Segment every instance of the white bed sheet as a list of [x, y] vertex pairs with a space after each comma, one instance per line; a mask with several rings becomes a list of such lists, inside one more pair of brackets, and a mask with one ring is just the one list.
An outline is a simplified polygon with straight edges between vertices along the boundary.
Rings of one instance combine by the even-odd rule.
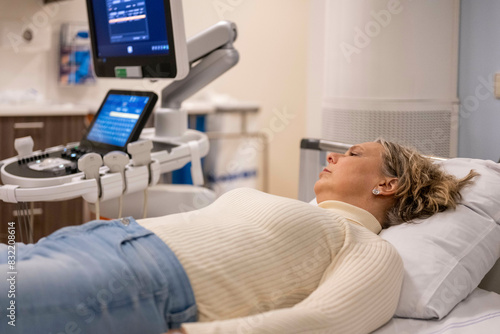
[[385, 325], [371, 334], [496, 334], [500, 333], [500, 294], [487, 291], [477, 288], [464, 300], [460, 303], [444, 318], [440, 320], [418, 320], [412, 319], [394, 318]]

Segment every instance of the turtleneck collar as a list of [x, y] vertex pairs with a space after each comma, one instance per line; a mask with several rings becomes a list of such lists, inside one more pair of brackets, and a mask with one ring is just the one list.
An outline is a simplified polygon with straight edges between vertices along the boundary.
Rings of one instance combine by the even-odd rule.
[[322, 202], [318, 204], [319, 207], [330, 210], [334, 211], [340, 215], [343, 216], [353, 223], [363, 226], [371, 231], [376, 234], [380, 233], [381, 229], [382, 229], [380, 224], [376, 218], [372, 214], [365, 210], [356, 206], [344, 202], [332, 200], [328, 200]]

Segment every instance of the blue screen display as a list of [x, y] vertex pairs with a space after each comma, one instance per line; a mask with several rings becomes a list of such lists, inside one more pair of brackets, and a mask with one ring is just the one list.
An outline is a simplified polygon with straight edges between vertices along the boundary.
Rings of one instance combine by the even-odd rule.
[[95, 21], [96, 31], [97, 53], [99, 58], [127, 56], [160, 55], [169, 53], [169, 44], [166, 25], [165, 10], [163, 0], [93, 0], [93, 12]]
[[148, 96], [135, 96], [110, 94], [103, 105], [90, 131], [87, 136], [88, 140], [101, 143], [122, 147], [126, 145], [128, 139], [137, 123], [149, 100]]

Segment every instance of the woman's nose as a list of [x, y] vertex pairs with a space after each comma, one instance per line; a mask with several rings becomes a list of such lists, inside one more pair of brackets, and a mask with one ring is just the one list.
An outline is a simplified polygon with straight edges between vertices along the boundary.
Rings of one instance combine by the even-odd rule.
[[332, 152], [327, 155], [327, 162], [330, 163], [336, 164], [338, 160], [340, 154]]

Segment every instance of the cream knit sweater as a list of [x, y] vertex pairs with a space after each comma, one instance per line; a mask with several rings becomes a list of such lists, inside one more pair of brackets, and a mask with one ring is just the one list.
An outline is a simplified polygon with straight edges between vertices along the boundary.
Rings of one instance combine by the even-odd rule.
[[376, 234], [381, 230], [378, 221], [367, 211], [342, 202], [326, 201], [317, 207], [299, 201], [266, 194], [252, 189], [237, 189], [225, 194], [212, 204], [200, 210], [139, 221], [141, 225], [153, 231], [170, 246], [182, 264], [191, 282], [199, 311], [199, 322], [183, 324], [183, 328], [189, 333], [367, 333], [378, 328], [392, 317], [397, 305], [403, 276], [402, 261], [393, 247]]

